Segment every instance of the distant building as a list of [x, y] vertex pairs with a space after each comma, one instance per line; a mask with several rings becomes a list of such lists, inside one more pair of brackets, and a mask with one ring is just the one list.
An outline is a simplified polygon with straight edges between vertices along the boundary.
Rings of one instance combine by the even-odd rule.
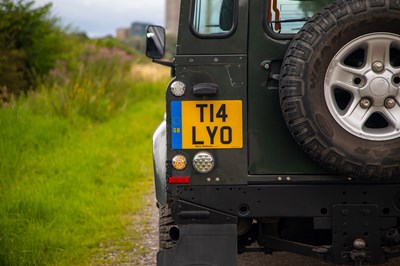
[[166, 21], [165, 26], [166, 24], [166, 31], [171, 33], [175, 33], [175, 35], [178, 31], [179, 21], [179, 16], [180, 4], [181, 0], [166, 0], [166, 16], [165, 14]]
[[124, 41], [130, 38], [131, 34], [131, 29], [129, 28], [118, 28], [116, 31], [116, 38], [122, 41]]
[[[166, 0], [165, 26], [166, 32], [172, 34], [177, 34], [178, 30], [179, 22], [179, 13], [181, 0]], [[137, 22], [133, 22], [130, 28], [118, 28], [116, 31], [116, 38], [123, 41], [127, 40], [131, 38], [140, 37], [145, 37], [146, 33], [146, 27], [151, 23]]]
[[130, 31], [131, 37], [145, 37], [146, 33], [146, 27], [151, 23], [135, 22], [131, 24], [131, 25]]

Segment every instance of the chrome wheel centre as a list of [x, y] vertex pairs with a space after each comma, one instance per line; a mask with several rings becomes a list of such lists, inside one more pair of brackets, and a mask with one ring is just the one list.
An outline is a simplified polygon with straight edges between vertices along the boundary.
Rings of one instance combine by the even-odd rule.
[[385, 96], [389, 94], [389, 90], [390, 86], [388, 81], [384, 78], [378, 77], [380, 78], [375, 78], [369, 85], [370, 94], [376, 97], [381, 97]]

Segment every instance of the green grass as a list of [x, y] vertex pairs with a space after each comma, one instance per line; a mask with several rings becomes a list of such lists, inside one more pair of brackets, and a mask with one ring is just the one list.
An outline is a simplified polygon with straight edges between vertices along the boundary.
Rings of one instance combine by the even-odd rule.
[[102, 122], [72, 112], [66, 116], [50, 110], [54, 99], [43, 92], [21, 101], [11, 108], [0, 110], [0, 265], [89, 265], [93, 257], [99, 250], [102, 243], [117, 242], [127, 233], [131, 214], [140, 210], [143, 198], [152, 184], [151, 139], [153, 131], [162, 119], [164, 110], [163, 95], [165, 81], [153, 84], [138, 81], [129, 91], [125, 105]]

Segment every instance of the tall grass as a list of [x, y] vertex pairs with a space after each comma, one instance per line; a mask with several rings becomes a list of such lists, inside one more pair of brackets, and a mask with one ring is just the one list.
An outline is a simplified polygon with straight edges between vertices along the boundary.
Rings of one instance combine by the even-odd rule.
[[[143, 192], [148, 190], [152, 183], [151, 152], [151, 138], [153, 130], [161, 120], [164, 112], [163, 93], [168, 77], [163, 74], [158, 80], [147, 81], [131, 68], [133, 57], [118, 51], [102, 50], [89, 45], [78, 67], [70, 71], [62, 62], [38, 91], [18, 100], [10, 108], [0, 109], [0, 265], [88, 265], [100, 244], [119, 239], [130, 222], [126, 215], [141, 209]], [[151, 68], [150, 73], [168, 70]], [[142, 67], [137, 65], [133, 69]]]
[[86, 44], [77, 55], [77, 64], [71, 67], [65, 62], [59, 61], [56, 68], [50, 73], [50, 77], [41, 89], [47, 89], [51, 95], [49, 99], [58, 115], [67, 116], [73, 113], [77, 113], [82, 116], [85, 116], [98, 121], [104, 121], [124, 104], [128, 96], [128, 92], [132, 90], [135, 80], [133, 76], [128, 75], [134, 56], [121, 49], [98, 47], [94, 44]]

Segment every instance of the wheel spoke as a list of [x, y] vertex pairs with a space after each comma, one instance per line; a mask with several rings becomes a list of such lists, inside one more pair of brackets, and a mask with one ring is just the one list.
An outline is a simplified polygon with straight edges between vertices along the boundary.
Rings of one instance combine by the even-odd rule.
[[400, 76], [400, 67], [392, 67], [392, 71], [395, 76]]
[[386, 67], [390, 67], [390, 49], [392, 42], [392, 40], [382, 39], [374, 39], [368, 41], [367, 55], [366, 64], [369, 69], [371, 67], [373, 63], [378, 61], [383, 63]]
[[364, 71], [362, 69], [349, 66], [345, 65], [339, 62], [338, 67], [343, 72], [338, 74], [340, 74], [349, 73], [347, 74], [352, 74], [354, 76], [359, 76], [363, 75]]
[[354, 94], [358, 92], [358, 87], [354, 83], [354, 79], [362, 76], [362, 71], [359, 69], [343, 65], [342, 63], [337, 63], [337, 64], [334, 68], [331, 74], [326, 81], [326, 85], [330, 87], [339, 87], [347, 90], [353, 93]]
[[354, 96], [359, 95], [359, 88], [356, 86], [352, 84], [346, 83], [342, 81], [336, 81], [332, 83], [331, 88], [341, 88], [352, 93]]
[[361, 98], [358, 96], [356, 96], [352, 101], [348, 107], [347, 109], [346, 107], [345, 113], [342, 115], [345, 117], [350, 117], [353, 113], [354, 112], [356, 111], [356, 108], [360, 106], [360, 102]]
[[338, 80], [347, 83], [353, 84], [353, 81], [354, 77], [361, 76], [363, 75], [363, 70], [353, 67], [347, 66], [343, 64], [338, 62], [333, 68], [333, 70], [329, 77], [329, 81], [334, 81]]
[[396, 106], [393, 108], [392, 109], [382, 108], [382, 115], [384, 115], [390, 125], [392, 126], [398, 131], [399, 128], [400, 130], [400, 107], [397, 103]]
[[357, 101], [353, 101], [353, 102], [350, 107], [346, 113], [343, 117], [343, 121], [344, 120], [354, 128], [356, 128], [360, 133], [363, 132], [363, 127], [365, 123], [368, 119], [376, 110], [374, 107], [372, 107], [368, 109], [363, 109]]

